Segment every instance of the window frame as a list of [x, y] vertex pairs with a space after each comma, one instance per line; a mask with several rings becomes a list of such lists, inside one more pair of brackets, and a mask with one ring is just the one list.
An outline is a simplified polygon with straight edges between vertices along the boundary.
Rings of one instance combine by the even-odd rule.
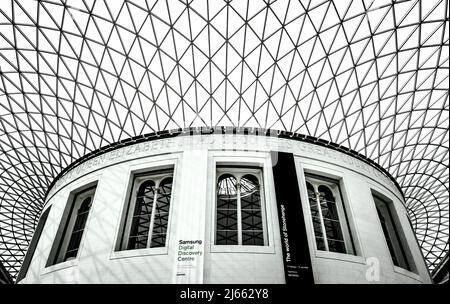
[[[214, 209], [215, 213], [214, 222], [214, 238], [213, 240], [214, 246], [268, 246], [269, 242], [267, 230], [267, 217], [265, 201], [265, 189], [263, 177], [263, 172], [262, 168], [253, 166], [248, 166], [216, 165], [215, 192], [215, 200]], [[237, 189], [237, 224], [238, 244], [234, 245], [223, 244], [216, 244], [217, 236], [217, 205], [218, 201], [217, 196], [217, 187], [220, 177], [228, 174], [236, 178], [237, 186], [240, 187], [240, 182], [243, 177], [247, 175], [252, 175], [257, 178], [259, 184], [261, 213], [261, 217], [263, 232], [263, 245], [242, 245], [242, 238], [243, 232], [242, 227], [242, 209], [241, 190]]]
[[[357, 219], [355, 215], [353, 203], [354, 199], [350, 190], [347, 184], [350, 178], [347, 174], [353, 174], [346, 169], [332, 163], [328, 163], [324, 166], [323, 161], [303, 156], [305, 155], [294, 154], [303, 211], [310, 253], [312, 259], [313, 267], [321, 259], [326, 259], [346, 261], [362, 265], [366, 265], [365, 251], [361, 241], [361, 237]], [[346, 254], [335, 252], [317, 250], [317, 247], [313, 230], [313, 224], [311, 218], [311, 212], [309, 202], [305, 177], [305, 173], [314, 174], [339, 181], [342, 198], [348, 218], [347, 219], [355, 250], [355, 254]]]
[[26, 278], [28, 272], [32, 261], [39, 243], [47, 221], [49, 215], [51, 210], [52, 204], [42, 211], [41, 215], [39, 219], [34, 233], [28, 248], [21, 266], [16, 279], [16, 284]]
[[[317, 173], [312, 173], [307, 170], [304, 174], [305, 189], [308, 182], [314, 187], [316, 198], [316, 202], [320, 218], [321, 229], [326, 250], [318, 249], [311, 212], [309, 212], [309, 220], [311, 225], [311, 229], [313, 237], [314, 247], [317, 251], [333, 253], [351, 255], [356, 256], [356, 248], [352, 235], [352, 233], [341, 188], [341, 180], [328, 177]], [[327, 239], [322, 211], [320, 204], [317, 200], [318, 187], [322, 185], [326, 186], [333, 194], [338, 215], [339, 227], [340, 227], [343, 238], [345, 252], [330, 251]], [[307, 204], [310, 209], [308, 190], [307, 189]]]
[[[161, 248], [167, 248], [170, 223], [170, 216], [172, 212], [174, 176], [175, 172], [174, 167], [163, 169], [159, 169], [133, 174], [132, 179], [132, 183], [130, 197], [129, 197], [126, 210], [125, 221], [121, 230], [120, 244], [118, 251], [130, 251]], [[128, 248], [132, 224], [137, 201], [137, 194], [141, 185], [147, 181], [152, 180], [155, 184], [155, 188], [158, 189], [161, 182], [167, 178], [172, 178], [172, 187], [169, 205], [169, 212], [166, 233], [166, 241], [165, 246], [157, 247], [150, 247], [153, 233], [154, 213], [156, 206], [157, 195], [154, 196], [152, 206], [151, 220], [147, 240], [147, 244], [145, 248], [140, 248], [130, 249]]]
[[[178, 181], [181, 173], [178, 169], [182, 164], [183, 152], [175, 152], [169, 154], [158, 154], [136, 159], [130, 162], [127, 170], [123, 172], [124, 180], [122, 185], [121, 183], [122, 188], [117, 190], [121, 193], [120, 203], [115, 211], [116, 219], [114, 241], [110, 249], [109, 259], [113, 260], [134, 257], [138, 257], [162, 255], [168, 255], [170, 247], [173, 245], [173, 235], [171, 235], [171, 230], [176, 229], [176, 223], [172, 223], [172, 219], [176, 218], [178, 212], [177, 208], [179, 200], [180, 192], [182, 188]], [[121, 250], [123, 233], [126, 221], [126, 217], [133, 184], [135, 175], [152, 171], [162, 170], [173, 168], [173, 185], [171, 203], [172, 212], [170, 212], [169, 217], [167, 233], [166, 247], [147, 248], [143, 248], [139, 250]]]
[[[72, 207], [72, 211], [66, 229], [67, 229], [65, 233], [67, 237], [63, 237], [63, 241], [60, 245], [59, 252], [57, 255], [57, 260], [63, 259], [61, 262], [64, 262], [75, 259], [81, 246], [81, 242], [83, 238], [86, 228], [87, 220], [89, 217], [95, 193], [96, 188], [90, 188], [76, 194], [74, 201], [76, 201]], [[87, 212], [87, 216], [82, 231], [82, 236], [78, 245], [76, 256], [72, 257], [66, 258], [71, 240], [73, 236], [74, 232], [75, 224], [78, 219], [79, 213], [78, 211], [82, 206], [85, 200], [91, 196], [91, 200], [89, 203], [89, 208]], [[70, 250], [73, 251], [74, 249]]]
[[[116, 226], [113, 245], [111, 247], [109, 257], [110, 260], [153, 255], [168, 255], [171, 242], [172, 219], [177, 212], [176, 207], [178, 204], [181, 187], [178, 183], [179, 173], [178, 168], [181, 163], [183, 153], [178, 152], [170, 154], [170, 158], [167, 154], [159, 154], [133, 160], [129, 165], [128, 169], [124, 174], [126, 179], [121, 190], [122, 196], [120, 200], [122, 202], [117, 210]], [[173, 169], [173, 181], [171, 203], [171, 208], [173, 212], [169, 212], [169, 217], [166, 243], [166, 247], [144, 248], [137, 250], [122, 250], [122, 245], [127, 214], [135, 175], [148, 172], [152, 172], [167, 169]]]
[[[412, 273], [416, 274], [418, 271], [414, 260], [412, 256], [411, 248], [409, 243], [405, 236], [399, 217], [397, 209], [395, 205], [394, 201], [385, 195], [371, 188], [371, 193], [374, 209], [376, 216], [379, 228], [383, 237], [383, 242], [385, 246], [394, 271], [402, 273], [405, 272]], [[406, 268], [395, 264], [388, 245], [385, 234], [382, 227], [381, 219], [379, 218], [377, 204], [375, 198], [383, 202], [388, 210], [389, 218], [394, 229], [395, 236], [397, 238], [401, 253], [406, 264]]]
[[[210, 248], [210, 253], [246, 253], [273, 254], [276, 252], [275, 245], [282, 241], [278, 232], [279, 230], [274, 231], [278, 226], [277, 210], [274, 186], [270, 153], [254, 151], [220, 150], [210, 150], [208, 154], [208, 175], [207, 197], [211, 203], [207, 205], [207, 214], [210, 214], [207, 218], [206, 224], [208, 228]], [[238, 167], [247, 167], [260, 168], [262, 171], [263, 188], [267, 230], [268, 246], [250, 245], [215, 245], [216, 221], [216, 210], [217, 166]]]
[[[98, 185], [97, 181], [88, 183], [71, 191], [65, 205], [60, 223], [58, 227], [57, 233], [52, 244], [51, 250], [45, 266], [50, 272], [54, 268], [72, 266], [79, 259], [81, 250], [83, 246], [83, 242], [86, 236], [85, 232], [88, 226], [91, 213], [96, 197]], [[83, 230], [83, 233], [78, 248], [77, 255], [70, 259], [64, 260], [77, 216], [76, 210], [78, 210], [85, 198], [89, 197], [92, 196], [89, 210]]]

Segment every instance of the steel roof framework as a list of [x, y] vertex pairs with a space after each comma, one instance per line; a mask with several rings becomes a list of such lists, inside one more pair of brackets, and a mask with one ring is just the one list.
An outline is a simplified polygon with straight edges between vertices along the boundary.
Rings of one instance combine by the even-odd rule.
[[16, 275], [37, 222], [47, 188], [55, 177], [72, 162], [99, 148], [134, 136], [164, 130], [204, 126], [212, 127], [221, 126], [270, 128], [309, 135], [345, 146], [376, 162], [393, 176], [403, 189], [411, 221], [429, 268], [432, 272], [448, 252], [449, 186], [449, 1], [329, 1], [265, 0], [117, 1], [96, 0], [70, 1], [48, 1], [13, 0], [0, 2], [0, 259], [11, 274]]

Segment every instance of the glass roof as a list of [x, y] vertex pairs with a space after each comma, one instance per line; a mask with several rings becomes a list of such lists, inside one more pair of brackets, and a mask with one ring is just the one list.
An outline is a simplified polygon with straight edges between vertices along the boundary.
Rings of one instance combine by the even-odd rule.
[[403, 189], [412, 224], [430, 270], [434, 269], [448, 252], [449, 220], [449, 6], [449, 1], [360, 1], [235, 0], [139, 1], [73, 0], [50, 1], [12, 0], [0, 2], [0, 259], [14, 277], [17, 273], [41, 210], [45, 193], [53, 178], [73, 161], [100, 147], [137, 135], [168, 129], [204, 126], [259, 127], [290, 131], [313, 136], [346, 146], [372, 159], [394, 176]]

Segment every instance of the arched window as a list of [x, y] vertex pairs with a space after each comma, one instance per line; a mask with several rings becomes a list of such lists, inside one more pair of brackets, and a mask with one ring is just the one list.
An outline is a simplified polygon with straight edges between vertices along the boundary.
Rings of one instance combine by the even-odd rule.
[[47, 266], [67, 261], [76, 258], [78, 254], [82, 241], [92, 203], [93, 203], [96, 186], [76, 192], [73, 196], [73, 200], [67, 204], [63, 214], [63, 218], [60, 225], [46, 265]]
[[166, 246], [166, 240], [169, 218], [170, 205], [172, 193], [173, 175], [173, 170], [166, 170], [152, 173], [136, 175], [134, 181], [133, 188], [138, 190], [131, 195], [129, 210], [133, 210], [131, 214], [127, 216], [127, 223], [125, 224], [124, 233], [127, 237], [122, 244], [122, 249], [134, 249], [164, 247]]
[[87, 219], [93, 198], [89, 197], [85, 198], [78, 209], [76, 218], [75, 222], [70, 238], [67, 250], [65, 255], [64, 260], [65, 261], [71, 258], [75, 258], [77, 254], [81, 241]]
[[345, 212], [345, 207], [340, 197], [340, 191], [338, 182], [327, 178], [315, 176], [306, 175], [306, 184], [313, 228], [317, 249], [327, 251], [354, 254], [354, 248]]
[[375, 205], [380, 222], [383, 232], [388, 248], [390, 254], [394, 265], [412, 271], [411, 264], [414, 268], [414, 264], [409, 262], [405, 251], [409, 249], [405, 242], [402, 242], [402, 238], [400, 236], [401, 227], [397, 227], [394, 218], [393, 210], [396, 210], [390, 207], [393, 203], [376, 195], [373, 195]]
[[257, 176], [261, 176], [261, 171], [254, 169], [255, 174], [247, 174], [246, 169], [228, 168], [222, 168], [218, 171], [219, 175], [217, 186], [216, 217], [216, 232], [215, 245], [253, 245], [260, 246], [267, 245], [265, 233], [265, 219], [261, 189], [261, 185]]

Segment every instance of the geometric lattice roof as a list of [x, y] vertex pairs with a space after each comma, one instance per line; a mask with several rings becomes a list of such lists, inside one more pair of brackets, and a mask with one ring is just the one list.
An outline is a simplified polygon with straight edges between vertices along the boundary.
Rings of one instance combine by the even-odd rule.
[[0, 260], [12, 275], [16, 275], [40, 214], [45, 193], [53, 178], [73, 161], [100, 147], [137, 135], [168, 129], [202, 126], [231, 126], [279, 129], [313, 136], [346, 146], [370, 158], [388, 171], [402, 187], [413, 226], [429, 268], [433, 270], [448, 252], [449, 224], [449, 1], [333, 1], [262, 0], [114, 1], [98, 0], [70, 1], [62, 0], [44, 1], [13, 0], [0, 2]]

